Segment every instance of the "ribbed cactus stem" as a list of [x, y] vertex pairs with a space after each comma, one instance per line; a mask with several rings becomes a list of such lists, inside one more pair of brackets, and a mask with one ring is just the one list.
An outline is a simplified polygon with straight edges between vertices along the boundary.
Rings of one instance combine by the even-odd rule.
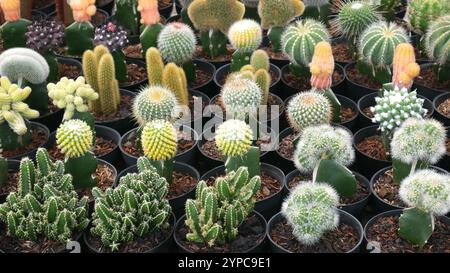
[[415, 77], [419, 76], [420, 72], [420, 66], [416, 62], [414, 48], [411, 44], [403, 43], [398, 45], [395, 49], [393, 63], [393, 78], [392, 83], [396, 86], [400, 88], [405, 88], [410, 89], [413, 83]]
[[133, 115], [136, 121], [141, 127], [145, 126], [149, 122], [156, 120], [162, 120], [171, 121], [175, 120], [175, 112], [179, 105], [177, 99], [170, 89], [169, 90], [160, 86], [150, 86], [141, 90], [134, 100], [133, 107]]
[[146, 55], [147, 72], [148, 76], [149, 84], [152, 85], [161, 85], [162, 83], [162, 78], [164, 67], [164, 63], [161, 55], [158, 49], [154, 47], [152, 47], [147, 50]]
[[188, 106], [189, 104], [188, 90], [186, 84], [186, 77], [184, 72], [182, 68], [178, 67], [175, 63], [170, 63], [165, 66], [163, 73], [162, 80], [162, 85], [173, 92], [177, 99], [179, 104], [184, 106]]
[[438, 78], [438, 80], [443, 82], [450, 79], [450, 15], [446, 15], [441, 17], [431, 24], [427, 33], [425, 37], [425, 47], [429, 58], [435, 60], [437, 64], [436, 70]]

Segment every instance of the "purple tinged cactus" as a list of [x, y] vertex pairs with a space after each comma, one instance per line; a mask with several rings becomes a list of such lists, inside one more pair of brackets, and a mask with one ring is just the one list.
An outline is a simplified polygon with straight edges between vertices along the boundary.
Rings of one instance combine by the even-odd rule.
[[40, 53], [45, 52], [54, 51], [63, 45], [64, 37], [64, 26], [60, 23], [53, 20], [41, 20], [39, 21], [35, 21], [32, 25], [28, 26], [28, 31], [26, 34], [27, 42], [27, 46], [32, 49]]
[[108, 48], [110, 52], [121, 51], [129, 42], [127, 36], [127, 31], [121, 26], [117, 26], [110, 22], [106, 24], [99, 27], [95, 30], [95, 36], [94, 41], [95, 45], [103, 45]]

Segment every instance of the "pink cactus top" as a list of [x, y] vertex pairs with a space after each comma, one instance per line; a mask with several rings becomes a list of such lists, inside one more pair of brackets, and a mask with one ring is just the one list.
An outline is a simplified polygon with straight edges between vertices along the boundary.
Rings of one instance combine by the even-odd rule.
[[320, 90], [331, 88], [332, 82], [332, 75], [334, 71], [335, 64], [331, 46], [328, 42], [321, 42], [316, 45], [313, 58], [310, 64], [311, 80], [311, 87], [318, 89], [322, 89]]
[[95, 15], [96, 11], [95, 0], [69, 0], [69, 4], [73, 12], [73, 16], [75, 21], [78, 22], [86, 22], [90, 21], [92, 16]]
[[141, 14], [141, 23], [148, 26], [154, 24], [159, 23], [160, 19], [160, 16], [158, 8], [158, 1], [156, 0], [139, 0], [138, 3], [138, 10]]
[[20, 4], [20, 0], [0, 0], [0, 5], [4, 15], [4, 17], [7, 22], [13, 22], [19, 20], [21, 16]]

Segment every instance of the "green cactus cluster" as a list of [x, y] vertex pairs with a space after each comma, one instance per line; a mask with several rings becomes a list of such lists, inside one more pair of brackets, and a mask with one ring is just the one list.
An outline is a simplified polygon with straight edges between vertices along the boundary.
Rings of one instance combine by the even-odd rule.
[[36, 157], [36, 166], [30, 159], [26, 158], [22, 159], [19, 170], [20, 177], [17, 192], [10, 193], [6, 200], [6, 202], [0, 205], [0, 220], [6, 224], [8, 236], [15, 237], [21, 240], [36, 242], [43, 237], [49, 240], [65, 243], [71, 240], [73, 236], [77, 233], [83, 232], [89, 223], [88, 216], [88, 201], [87, 197], [79, 198], [77, 193], [74, 189], [72, 183], [73, 179], [70, 174], [65, 174], [64, 164], [60, 161], [53, 162], [50, 160], [48, 152], [44, 149], [40, 148], [37, 152]]
[[290, 100], [287, 109], [287, 116], [290, 126], [296, 130], [300, 131], [310, 126], [324, 124], [329, 124], [331, 120], [331, 108], [328, 98], [318, 92], [309, 91], [300, 93]]
[[408, 6], [405, 19], [408, 23], [410, 28], [417, 33], [423, 36], [427, 31], [430, 24], [435, 21], [440, 17], [446, 15], [450, 12], [450, 0], [411, 0], [408, 2]]
[[445, 81], [450, 79], [450, 15], [446, 15], [439, 18], [434, 21], [430, 26], [425, 36], [425, 47], [429, 58], [436, 61], [436, 73], [440, 81]]
[[238, 71], [244, 66], [250, 63], [250, 59], [253, 52], [258, 49], [262, 42], [262, 30], [260, 25], [256, 21], [249, 19], [244, 19], [234, 23], [230, 28], [228, 32], [228, 38], [231, 44], [236, 51], [233, 54], [231, 65], [231, 70], [234, 72]]
[[262, 93], [260, 88], [256, 82], [252, 80], [243, 78], [229, 78], [226, 82], [222, 89], [221, 94], [221, 98], [228, 116], [229, 115], [236, 117], [243, 118], [249, 116], [247, 115], [256, 113], [261, 101], [262, 97]]
[[187, 240], [197, 243], [204, 244], [211, 247], [233, 241], [238, 235], [240, 226], [253, 210], [256, 199], [256, 194], [261, 185], [260, 176], [250, 177], [247, 168], [241, 167], [235, 172], [229, 172], [225, 177], [217, 178], [214, 186], [208, 186], [205, 181], [201, 181], [197, 186], [196, 191], [196, 200], [191, 199], [187, 200], [185, 209], [186, 213], [186, 219], [185, 224], [189, 228], [189, 232], [186, 236]]
[[106, 189], [103, 193], [99, 188], [94, 188], [92, 192], [95, 198], [95, 210], [92, 216], [93, 220], [92, 225], [91, 234], [99, 238], [104, 246], [109, 248], [113, 252], [119, 251], [121, 246], [138, 239], [143, 238], [155, 231], [167, 228], [169, 225], [169, 219], [171, 215], [171, 208], [166, 197], [168, 192], [169, 186], [166, 180], [157, 173], [156, 169], [151, 166], [146, 158], [139, 158], [138, 163], [139, 173], [131, 173], [121, 178], [118, 187]]

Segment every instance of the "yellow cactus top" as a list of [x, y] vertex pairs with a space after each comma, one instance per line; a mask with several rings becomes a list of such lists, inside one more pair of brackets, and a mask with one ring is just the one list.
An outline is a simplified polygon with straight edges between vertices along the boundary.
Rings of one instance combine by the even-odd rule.
[[416, 62], [414, 48], [411, 44], [407, 43], [402, 43], [397, 46], [394, 53], [393, 68], [393, 79], [392, 83], [396, 86], [400, 88], [405, 88], [409, 89], [412, 85], [415, 77], [417, 77], [420, 73], [420, 66]]
[[158, 1], [156, 0], [139, 0], [138, 3], [138, 11], [140, 12], [141, 16], [141, 23], [148, 26], [148, 25], [152, 25], [158, 23], [160, 20], [160, 16], [158, 8]]
[[171, 159], [176, 155], [177, 149], [177, 133], [175, 129], [171, 123], [163, 120], [156, 120], [148, 123], [144, 128], [141, 137], [142, 146], [144, 153], [149, 159], [160, 161], [161, 160], [163, 161]]
[[91, 18], [96, 12], [95, 0], [69, 0], [69, 4], [73, 12], [73, 16], [75, 21], [80, 22], [86, 22], [90, 21]]
[[311, 78], [311, 87], [318, 89], [327, 89], [331, 87], [332, 83], [332, 75], [334, 71], [335, 64], [331, 46], [328, 42], [322, 41], [316, 45], [312, 61], [309, 66], [310, 66]]
[[4, 15], [5, 19], [7, 22], [11, 22], [19, 20], [21, 15], [21, 9], [20, 0], [0, 0], [0, 5]]

